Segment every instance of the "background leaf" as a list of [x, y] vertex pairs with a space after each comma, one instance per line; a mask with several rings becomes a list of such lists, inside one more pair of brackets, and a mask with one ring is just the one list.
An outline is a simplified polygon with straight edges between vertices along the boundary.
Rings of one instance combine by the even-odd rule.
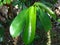
[[4, 40], [4, 32], [5, 32], [4, 28], [0, 23], [0, 42], [3, 42]]
[[6, 3], [9, 4], [11, 3], [11, 0], [6, 0]]

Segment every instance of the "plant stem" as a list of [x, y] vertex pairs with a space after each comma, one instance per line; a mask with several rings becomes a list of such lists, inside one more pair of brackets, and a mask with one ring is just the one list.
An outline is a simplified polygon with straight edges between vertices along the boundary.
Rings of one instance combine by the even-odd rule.
[[47, 36], [48, 40], [47, 45], [51, 45], [51, 40], [50, 29], [47, 33]]
[[12, 39], [14, 40], [13, 44], [16, 45], [17, 45], [18, 37], [14, 38], [16, 39]]

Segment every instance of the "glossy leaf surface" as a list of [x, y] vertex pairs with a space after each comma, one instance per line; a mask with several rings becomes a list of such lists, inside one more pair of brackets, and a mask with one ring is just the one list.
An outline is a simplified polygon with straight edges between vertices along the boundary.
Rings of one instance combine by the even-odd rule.
[[24, 23], [25, 20], [27, 9], [25, 9], [19, 13], [13, 21], [10, 27], [10, 33], [12, 37], [16, 37], [19, 36], [20, 32], [21, 33], [24, 26], [25, 21]]
[[28, 44], [32, 42], [34, 38], [35, 34], [36, 26], [36, 7], [32, 6], [31, 6], [28, 11], [28, 16], [26, 18], [26, 24], [25, 29], [23, 33], [23, 41], [26, 43], [24, 44]]

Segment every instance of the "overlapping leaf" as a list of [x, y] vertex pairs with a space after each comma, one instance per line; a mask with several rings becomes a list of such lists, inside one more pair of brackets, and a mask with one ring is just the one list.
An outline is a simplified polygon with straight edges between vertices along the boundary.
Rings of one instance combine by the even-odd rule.
[[35, 35], [36, 25], [36, 7], [32, 6], [31, 6], [28, 11], [28, 16], [26, 18], [26, 24], [25, 29], [23, 33], [23, 40], [25, 43], [26, 44], [27, 44], [33, 41]]
[[52, 16], [55, 21], [56, 17], [56, 16], [54, 12], [47, 6], [42, 3], [38, 2], [37, 2], [33, 5], [39, 6], [44, 9], [46, 10], [46, 13], [47, 11], [50, 15], [51, 16]]
[[44, 9], [39, 8], [40, 12], [39, 19], [40, 17], [40, 21], [42, 25], [43, 26], [45, 31], [47, 32], [47, 31], [51, 30], [52, 27], [51, 22], [49, 16], [42, 10]]
[[[37, 6], [37, 8], [39, 8], [39, 19], [40, 19], [40, 22], [45, 31], [47, 32], [47, 31], [51, 30], [52, 27], [50, 19], [47, 13], [49, 13], [53, 18], [56, 19], [56, 16], [55, 13], [48, 7], [47, 6], [41, 3], [35, 3], [33, 6], [29, 7], [28, 11], [26, 8], [25, 10], [22, 11], [18, 14], [18, 16], [16, 16], [16, 18], [13, 21], [10, 27], [10, 33], [12, 37], [16, 37], [19, 36], [19, 35], [22, 31], [23, 30], [23, 33], [22, 34], [23, 34], [23, 40], [25, 44], [28, 44], [31, 43], [33, 40], [35, 35], [35, 30], [36, 30], [36, 7], [35, 6]], [[47, 13], [44, 12], [46, 11]], [[25, 28], [23, 28], [25, 26]], [[25, 23], [27, 23], [25, 24]], [[23, 30], [24, 29], [24, 30]]]
[[27, 9], [25, 9], [19, 13], [13, 21], [10, 27], [10, 33], [12, 37], [16, 37], [19, 36], [20, 32], [21, 33], [24, 26], [25, 21], [24, 23], [25, 20]]

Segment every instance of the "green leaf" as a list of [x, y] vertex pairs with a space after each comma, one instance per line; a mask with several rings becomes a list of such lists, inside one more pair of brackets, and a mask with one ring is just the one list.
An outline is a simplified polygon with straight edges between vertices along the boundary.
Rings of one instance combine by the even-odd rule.
[[32, 6], [28, 9], [28, 16], [26, 18], [26, 23], [25, 30], [23, 32], [23, 40], [25, 44], [28, 44], [32, 42], [34, 38], [35, 34], [36, 26], [36, 7]]
[[3, 0], [3, 3], [6, 4], [10, 4], [11, 2], [11, 0]]
[[47, 6], [42, 3], [38, 2], [37, 2], [33, 5], [39, 6], [44, 9], [52, 16], [55, 21], [56, 18], [56, 14]]
[[25, 2], [28, 0], [19, 0], [24, 3]]
[[12, 37], [16, 37], [19, 36], [20, 32], [21, 33], [24, 26], [25, 21], [24, 23], [25, 20], [27, 9], [25, 9], [19, 13], [13, 21], [10, 27], [10, 33]]
[[11, 3], [11, 0], [6, 0], [6, 3], [9, 4]]
[[4, 36], [4, 28], [0, 23], [0, 37]]
[[43, 1], [41, 2], [49, 7], [52, 7], [54, 5], [49, 2]]
[[6, 0], [4, 0], [3, 3], [6, 4]]
[[60, 23], [60, 19], [59, 19], [56, 21]]
[[0, 2], [0, 6], [4, 5], [2, 4], [4, 3]]
[[5, 31], [3, 26], [2, 25], [1, 23], [0, 26], [0, 42], [3, 42], [4, 40], [4, 33]]
[[47, 32], [47, 31], [51, 30], [52, 26], [49, 16], [42, 10], [44, 9], [39, 8], [40, 12], [39, 19], [40, 17], [40, 21], [42, 25], [43, 26], [45, 31]]

